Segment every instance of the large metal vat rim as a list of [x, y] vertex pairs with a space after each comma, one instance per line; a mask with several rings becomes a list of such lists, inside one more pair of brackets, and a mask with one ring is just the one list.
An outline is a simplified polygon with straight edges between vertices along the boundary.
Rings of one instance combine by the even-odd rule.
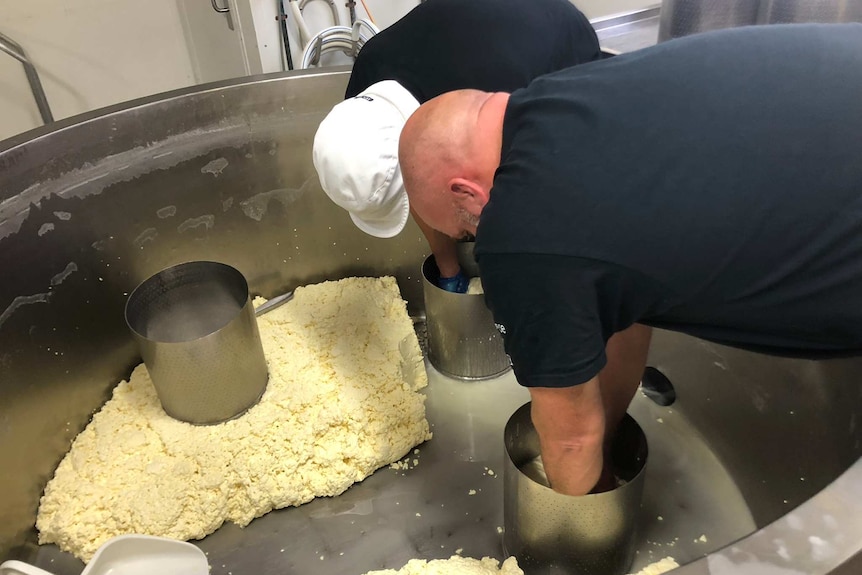
[[617, 13], [599, 17], [590, 20], [590, 23], [597, 32], [623, 25], [659, 17], [662, 3], [658, 2], [641, 9]]
[[122, 113], [132, 109], [143, 108], [152, 105], [185, 98], [191, 96], [251, 85], [283, 81], [292, 78], [312, 76], [337, 76], [350, 74], [351, 65], [329, 67], [324, 70], [311, 69], [246, 76], [181, 88], [135, 99], [75, 115], [22, 133], [0, 141], [0, 156], [18, 147], [73, 127], [95, 120]]
[[[841, 568], [862, 555], [858, 540], [859, 518], [862, 513], [862, 457], [818, 493], [797, 507], [754, 533], [672, 571], [674, 575], [764, 575], [779, 573], [805, 573], [809, 575], [824, 575], [850, 573]], [[803, 538], [805, 545], [793, 546], [794, 537]], [[792, 555], [782, 557], [782, 553]]]

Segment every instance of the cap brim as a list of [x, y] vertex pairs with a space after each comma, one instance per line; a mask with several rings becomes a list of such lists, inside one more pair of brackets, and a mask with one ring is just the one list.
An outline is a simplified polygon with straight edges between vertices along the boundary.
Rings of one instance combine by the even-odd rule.
[[351, 212], [350, 216], [355, 225], [364, 232], [370, 235], [381, 238], [390, 238], [399, 234], [405, 228], [409, 215], [409, 201], [406, 192], [402, 189], [398, 201], [394, 202], [392, 210], [387, 214], [378, 218], [370, 219], [363, 219]]

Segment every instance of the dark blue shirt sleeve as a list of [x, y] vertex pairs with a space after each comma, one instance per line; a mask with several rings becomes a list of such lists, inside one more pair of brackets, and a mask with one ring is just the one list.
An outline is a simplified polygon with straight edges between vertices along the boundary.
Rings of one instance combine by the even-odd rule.
[[619, 266], [586, 258], [544, 255], [482, 254], [479, 263], [486, 301], [504, 338], [505, 348], [511, 359], [516, 377], [521, 385], [529, 387], [567, 387], [584, 383], [597, 375], [606, 364], [605, 345], [613, 334], [648, 316], [663, 300], [662, 292], [654, 282], [635, 272]]

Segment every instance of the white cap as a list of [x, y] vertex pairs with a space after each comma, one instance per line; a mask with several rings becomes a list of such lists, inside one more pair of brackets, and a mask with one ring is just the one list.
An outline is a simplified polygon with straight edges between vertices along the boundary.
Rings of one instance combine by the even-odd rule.
[[316, 133], [313, 146], [313, 161], [323, 189], [336, 204], [348, 211], [355, 225], [368, 234], [383, 238], [393, 237], [403, 229], [409, 216], [409, 204], [398, 162], [398, 144], [401, 131], [408, 118], [419, 106], [419, 102], [397, 81], [387, 80], [373, 85], [358, 95], [336, 105], [321, 123]]

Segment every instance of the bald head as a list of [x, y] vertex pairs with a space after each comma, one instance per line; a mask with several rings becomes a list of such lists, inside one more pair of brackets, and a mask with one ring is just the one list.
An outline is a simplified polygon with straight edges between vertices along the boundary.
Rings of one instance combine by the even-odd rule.
[[502, 121], [508, 94], [483, 92], [475, 90], [459, 90], [441, 95], [420, 106], [407, 121], [400, 135], [399, 158], [404, 183], [412, 208], [418, 216], [433, 228], [453, 237], [460, 237], [468, 233], [474, 234], [481, 211], [488, 199], [494, 172], [499, 164], [499, 156], [502, 134]]

